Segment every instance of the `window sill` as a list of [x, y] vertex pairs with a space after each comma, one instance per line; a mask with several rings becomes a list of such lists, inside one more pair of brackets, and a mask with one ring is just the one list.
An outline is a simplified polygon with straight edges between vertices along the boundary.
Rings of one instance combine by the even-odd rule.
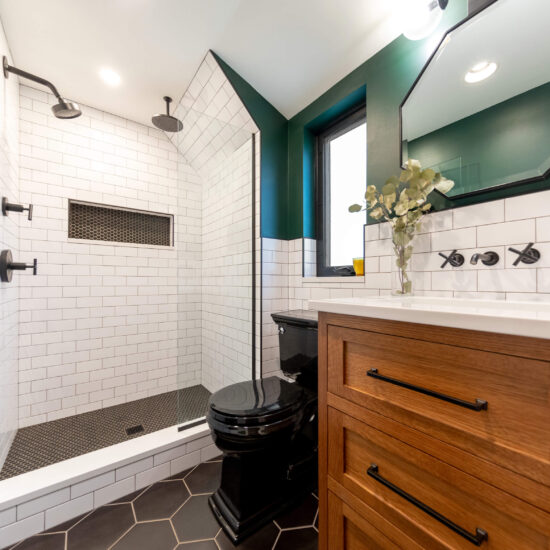
[[331, 283], [344, 283], [342, 284], [351, 283], [364, 283], [364, 276], [338, 276], [330, 277], [332, 276], [324, 277], [318, 277], [303, 277], [302, 279], [303, 283], [308, 284]]

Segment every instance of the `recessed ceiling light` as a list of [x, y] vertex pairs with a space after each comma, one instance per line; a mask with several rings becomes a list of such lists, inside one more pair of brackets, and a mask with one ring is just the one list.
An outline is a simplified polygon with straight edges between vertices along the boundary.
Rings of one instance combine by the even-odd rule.
[[119, 74], [113, 70], [109, 68], [100, 68], [99, 75], [103, 81], [107, 84], [111, 86], [117, 86], [121, 83], [121, 78]]
[[490, 77], [497, 69], [498, 65], [494, 62], [483, 61], [483, 62], [478, 63], [467, 72], [464, 78], [467, 83], [476, 83], [486, 79]]

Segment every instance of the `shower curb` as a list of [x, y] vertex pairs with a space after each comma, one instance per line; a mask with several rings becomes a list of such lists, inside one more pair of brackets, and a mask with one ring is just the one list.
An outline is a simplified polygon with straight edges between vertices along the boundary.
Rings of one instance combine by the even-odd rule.
[[168, 428], [29, 472], [0, 482], [0, 548], [7, 547], [23, 539], [60, 524], [149, 485], [216, 456], [219, 452], [213, 444], [208, 425], [202, 424], [179, 432], [176, 426]]

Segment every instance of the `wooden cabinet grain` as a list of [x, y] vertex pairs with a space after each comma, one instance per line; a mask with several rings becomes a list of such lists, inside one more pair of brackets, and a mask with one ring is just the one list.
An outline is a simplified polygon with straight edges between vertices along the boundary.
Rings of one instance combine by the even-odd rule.
[[[320, 549], [328, 549], [329, 517], [328, 487], [331, 483], [348, 516], [359, 513], [350, 501], [351, 496], [387, 521], [400, 533], [423, 548], [469, 549], [477, 544], [489, 549], [550, 549], [550, 341], [322, 313], [319, 321]], [[398, 548], [382, 529], [379, 539], [382, 548]], [[488, 540], [475, 539], [477, 529], [489, 532]], [[358, 528], [356, 520], [348, 540], [353, 540]]]

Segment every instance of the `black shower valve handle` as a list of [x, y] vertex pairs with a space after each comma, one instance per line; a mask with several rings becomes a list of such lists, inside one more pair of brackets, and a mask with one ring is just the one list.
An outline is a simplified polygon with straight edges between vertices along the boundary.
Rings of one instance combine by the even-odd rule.
[[37, 276], [37, 259], [35, 258], [32, 264], [28, 264], [17, 262], [13, 262], [13, 258], [10, 250], [7, 249], [0, 252], [0, 281], [9, 283], [12, 279], [13, 271], [23, 271], [31, 268], [33, 275]]
[[512, 247], [509, 247], [508, 250], [518, 255], [517, 259], [513, 262], [513, 266], [518, 266], [520, 262], [530, 265], [536, 263], [540, 259], [541, 255], [539, 251], [533, 247], [534, 243], [530, 242], [522, 251], [518, 250]]
[[37, 260], [35, 257], [32, 264], [29, 264], [12, 262], [8, 264], [8, 269], [15, 270], [20, 270], [22, 271], [28, 269], [32, 269], [32, 272], [35, 277], [37, 274]]
[[2, 197], [2, 215], [7, 216], [9, 211], [16, 212], [21, 212], [28, 211], [28, 220], [31, 221], [33, 213], [33, 204], [29, 204], [27, 208], [21, 204], [9, 203], [7, 197]]
[[440, 266], [442, 270], [447, 266], [448, 262], [452, 267], [461, 267], [464, 263], [464, 256], [455, 249], [447, 256], [440, 252], [439, 251], [438, 255], [445, 259], [444, 263]]

